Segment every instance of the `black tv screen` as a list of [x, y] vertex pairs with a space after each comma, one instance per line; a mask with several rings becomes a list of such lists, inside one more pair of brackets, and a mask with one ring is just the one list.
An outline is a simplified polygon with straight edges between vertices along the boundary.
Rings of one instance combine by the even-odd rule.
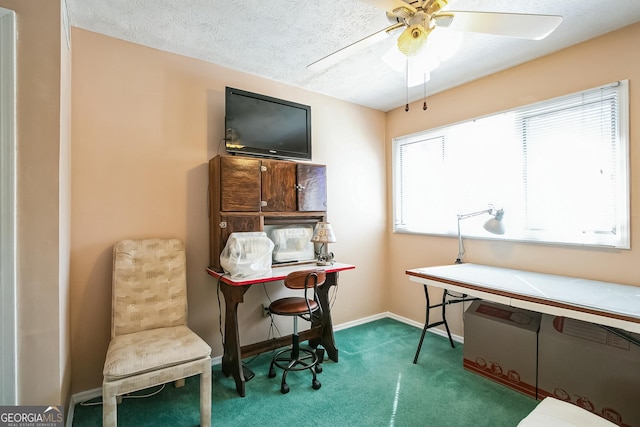
[[311, 110], [309, 106], [228, 87], [226, 88], [225, 107], [226, 151], [230, 153], [238, 153], [250, 155], [269, 157], [311, 160]]

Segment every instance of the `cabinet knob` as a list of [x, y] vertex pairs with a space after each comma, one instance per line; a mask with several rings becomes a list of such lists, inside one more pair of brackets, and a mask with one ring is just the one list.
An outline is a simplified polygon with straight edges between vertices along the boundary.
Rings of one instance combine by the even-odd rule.
[[219, 223], [219, 227], [222, 229], [226, 228], [227, 227], [227, 223], [224, 221], [223, 221]]
[[261, 207], [266, 207], [268, 206], [268, 202], [266, 201], [261, 201]]

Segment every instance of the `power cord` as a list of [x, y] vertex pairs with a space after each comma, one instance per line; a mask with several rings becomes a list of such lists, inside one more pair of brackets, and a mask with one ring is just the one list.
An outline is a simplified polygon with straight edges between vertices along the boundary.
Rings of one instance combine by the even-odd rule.
[[223, 324], [222, 319], [222, 312], [221, 305], [220, 288], [221, 278], [228, 274], [224, 272], [224, 274], [218, 277], [217, 278], [216, 286], [217, 290], [217, 298], [219, 313], [219, 330], [221, 338], [221, 340], [223, 348], [224, 348], [225, 344], [225, 338], [222, 327]]
[[[275, 332], [277, 332], [278, 336], [281, 337], [282, 335], [274, 321], [274, 316], [270, 313], [269, 312], [270, 324], [267, 339], [268, 340], [272, 338], [276, 338]], [[267, 290], [266, 285], [265, 283], [262, 283], [262, 287], [266, 297], [269, 303], [269, 305], [273, 302]]]
[[[267, 340], [272, 338], [276, 338], [274, 330], [278, 332], [278, 336], [282, 336], [280, 332], [275, 324], [274, 320], [274, 316], [269, 312], [270, 324], [269, 329], [267, 335]], [[262, 354], [258, 354], [246, 360], [243, 360], [243, 366], [247, 366], [254, 362], [254, 360]], [[272, 300], [267, 290], [265, 282], [261, 284], [266, 297], [269, 302], [269, 306], [271, 304]], [[277, 350], [273, 349], [275, 350], [271, 350], [271, 353], [273, 353]]]
[[[337, 294], [339, 289], [339, 286], [337, 285], [332, 287], [334, 288], [332, 294], [329, 298], [329, 310], [331, 311], [337, 298]], [[331, 289], [328, 290], [331, 291]]]
[[[156, 395], [160, 393], [164, 389], [166, 384], [161, 384], [158, 389], [152, 392], [145, 394], [139, 395], [141, 394], [133, 394], [133, 393], [122, 395], [122, 399], [138, 399], [151, 397]], [[87, 407], [92, 406], [99, 406], [103, 404], [102, 400], [95, 402], [91, 401], [96, 399], [95, 397], [94, 399], [90, 399], [80, 402], [79, 405]]]
[[222, 138], [219, 142], [217, 152], [218, 155], [219, 153], [223, 143], [226, 143], [226, 138]]

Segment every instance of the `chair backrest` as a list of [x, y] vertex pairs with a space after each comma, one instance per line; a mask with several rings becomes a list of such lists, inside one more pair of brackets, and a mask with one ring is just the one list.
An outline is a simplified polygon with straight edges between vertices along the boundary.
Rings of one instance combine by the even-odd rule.
[[287, 288], [294, 289], [314, 288], [314, 286], [321, 286], [326, 281], [326, 274], [325, 270], [315, 269], [305, 270], [295, 271], [287, 275], [284, 280], [284, 283]]
[[112, 294], [112, 312], [111, 337], [157, 328], [184, 325], [187, 320], [187, 301], [184, 247], [180, 239], [147, 239], [145, 240], [122, 240], [114, 245]]

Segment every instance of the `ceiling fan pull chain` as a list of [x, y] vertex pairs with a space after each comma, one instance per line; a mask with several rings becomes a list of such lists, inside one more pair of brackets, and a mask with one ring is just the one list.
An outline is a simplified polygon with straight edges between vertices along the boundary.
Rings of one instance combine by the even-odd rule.
[[408, 83], [409, 75], [409, 60], [410, 59], [406, 58], [406, 69], [405, 67], [406, 75], [406, 99], [405, 112], [409, 112], [409, 87]]
[[423, 88], [424, 86], [423, 103], [423, 110], [425, 110], [425, 112], [428, 108], [426, 100], [426, 83], [427, 81], [426, 74], [427, 73], [423, 74], [424, 78], [424, 83]]

